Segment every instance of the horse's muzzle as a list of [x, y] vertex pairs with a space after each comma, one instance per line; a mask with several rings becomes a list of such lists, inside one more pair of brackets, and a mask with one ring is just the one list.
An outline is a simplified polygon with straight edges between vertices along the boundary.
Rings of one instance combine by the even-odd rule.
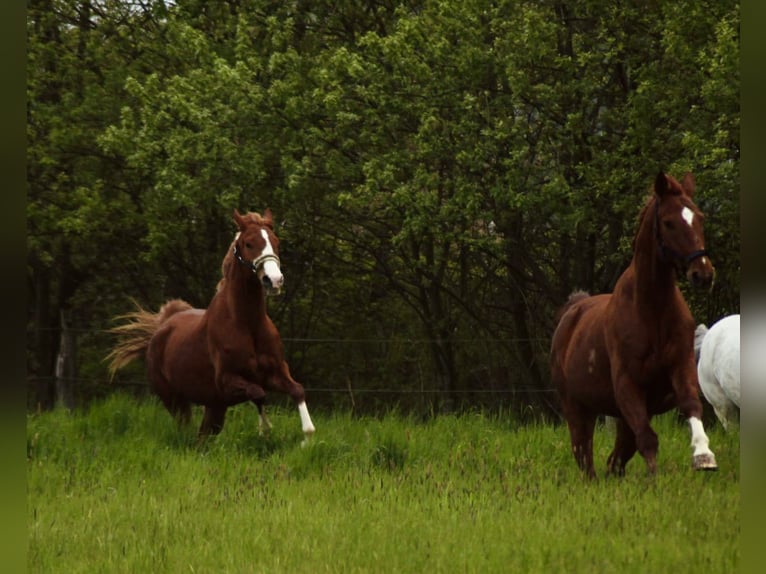
[[273, 281], [269, 276], [269, 275], [264, 273], [261, 279], [261, 283], [265, 290], [267, 294], [272, 295], [277, 295], [281, 292], [281, 288], [283, 281], [281, 275], [277, 282]]
[[691, 262], [687, 270], [687, 278], [693, 287], [701, 289], [706, 289], [711, 287], [714, 281], [715, 271], [709, 258], [703, 256]]

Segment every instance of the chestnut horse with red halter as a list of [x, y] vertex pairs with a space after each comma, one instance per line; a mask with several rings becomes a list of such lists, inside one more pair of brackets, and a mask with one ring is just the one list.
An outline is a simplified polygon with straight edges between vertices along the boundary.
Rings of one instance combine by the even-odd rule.
[[688, 172], [681, 183], [662, 172], [656, 178], [653, 192], [639, 215], [638, 230], [633, 241], [633, 259], [617, 282], [613, 293], [591, 296], [582, 292], [573, 293], [560, 312], [551, 347], [551, 375], [560, 397], [564, 416], [569, 429], [573, 454], [578, 465], [591, 478], [595, 478], [592, 445], [596, 417], [601, 414], [617, 418], [615, 446], [607, 460], [607, 473], [623, 475], [627, 464], [637, 450], [644, 458], [650, 473], [655, 473], [658, 437], [650, 425], [651, 417], [677, 407], [690, 424], [694, 469], [714, 470], [717, 466], [701, 421], [702, 413], [693, 344], [695, 325], [692, 315], [676, 283], [676, 274], [685, 270], [688, 279], [694, 287], [704, 288], [712, 285], [714, 270], [704, 246], [703, 216], [692, 200], [695, 186], [693, 175]]
[[139, 309], [123, 317], [130, 321], [112, 330], [120, 336], [118, 344], [108, 357], [112, 373], [134, 359], [144, 357], [152, 390], [158, 395], [169, 412], [183, 422], [191, 420], [191, 404], [204, 405], [204, 415], [199, 430], [200, 438], [222, 431], [227, 408], [250, 400], [258, 407], [261, 426], [271, 427], [264, 413], [265, 390], [288, 393], [298, 407], [303, 429], [307, 439], [315, 430], [307, 409], [303, 387], [291, 377], [279, 334], [266, 312], [265, 291], [278, 291], [283, 283], [278, 252], [279, 243], [273, 229], [273, 218], [269, 209], [262, 217], [254, 212], [242, 215], [235, 209], [234, 218], [239, 230], [222, 265], [223, 277], [207, 309], [195, 309], [182, 300], [171, 300], [164, 304], [157, 314]]

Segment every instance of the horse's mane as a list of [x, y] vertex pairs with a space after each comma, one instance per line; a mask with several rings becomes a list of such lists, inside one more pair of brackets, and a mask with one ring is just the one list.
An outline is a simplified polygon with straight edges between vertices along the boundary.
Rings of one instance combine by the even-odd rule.
[[[237, 232], [228, 249], [222, 261], [221, 270], [222, 277], [219, 281], [216, 288], [216, 292], [220, 291], [223, 286], [227, 272], [235, 258], [233, 252], [235, 243], [239, 236], [239, 232]], [[262, 215], [256, 212], [249, 211], [242, 215], [243, 218], [253, 223], [261, 225], [265, 225], [267, 221]]]
[[[641, 229], [650, 207], [653, 207], [658, 198], [653, 186], [648, 191], [648, 192], [645, 198], [644, 204], [639, 213], [638, 218], [638, 224], [631, 244], [631, 248], [635, 253], [636, 242]], [[678, 181], [672, 176], [666, 174], [665, 176], [668, 181], [668, 194], [679, 196], [683, 194], [683, 189]]]
[[636, 247], [636, 243], [650, 205], [654, 205], [654, 201], [656, 196], [652, 188], [645, 198], [644, 204], [639, 213], [638, 217], [638, 221], [634, 235], [631, 244], [631, 249], [635, 254]]

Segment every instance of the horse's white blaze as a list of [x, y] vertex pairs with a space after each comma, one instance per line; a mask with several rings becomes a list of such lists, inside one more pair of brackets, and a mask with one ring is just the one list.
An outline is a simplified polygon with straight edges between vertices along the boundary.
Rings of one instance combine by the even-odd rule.
[[310, 416], [305, 402], [301, 402], [298, 406], [299, 413], [301, 418], [302, 429], [305, 434], [311, 434], [315, 432], [315, 428], [313, 424]]
[[691, 226], [694, 218], [694, 213], [690, 208], [686, 207], [684, 207], [681, 213], [682, 217], [690, 227]]
[[709, 448], [709, 440], [706, 434], [701, 420], [695, 417], [690, 417], [688, 421], [690, 425], [691, 435], [691, 445], [694, 449], [693, 456], [703, 455], [713, 455], [712, 451]]
[[[282, 286], [284, 279], [279, 266], [274, 260], [267, 260], [263, 265], [264, 274], [269, 278], [274, 288], [278, 289]], [[265, 246], [262, 251], [262, 255], [274, 255], [275, 253], [266, 230], [262, 229], [261, 234], [265, 241]]]

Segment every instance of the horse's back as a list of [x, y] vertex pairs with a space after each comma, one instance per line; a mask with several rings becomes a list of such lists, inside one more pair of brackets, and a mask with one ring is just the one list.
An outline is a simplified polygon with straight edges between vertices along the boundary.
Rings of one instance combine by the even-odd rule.
[[702, 342], [699, 367], [700, 385], [704, 394], [710, 400], [709, 395], [712, 395], [711, 385], [718, 384], [728, 399], [732, 401], [736, 406], [740, 407], [740, 317], [738, 314], [725, 317], [711, 327]]
[[155, 337], [164, 337], [167, 345], [171, 341], [185, 342], [195, 337], [205, 312], [203, 309], [192, 308], [176, 313], [167, 319], [158, 330]]

